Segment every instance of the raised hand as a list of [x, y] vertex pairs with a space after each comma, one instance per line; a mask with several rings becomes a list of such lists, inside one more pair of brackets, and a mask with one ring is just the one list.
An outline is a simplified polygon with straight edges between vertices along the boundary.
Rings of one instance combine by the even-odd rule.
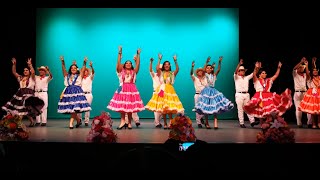
[[122, 46], [120, 46], [118, 47], [119, 51], [118, 51], [121, 55], [122, 51]]
[[150, 60], [152, 63], [154, 59], [152, 58], [150, 58]]
[[221, 62], [223, 58], [223, 56], [220, 56], [219, 58], [219, 62]]
[[162, 57], [162, 54], [160, 53], [159, 52], [158, 57], [161, 61]]
[[210, 61], [211, 57], [209, 56], [206, 61], [208, 64]]
[[91, 62], [90, 60], [89, 66], [92, 66], [93, 64], [92, 60]]
[[60, 56], [60, 60], [63, 61], [64, 61], [64, 56]]
[[240, 65], [244, 64], [243, 63], [243, 59], [240, 59], [239, 64]]
[[28, 58], [27, 60], [27, 64], [30, 65], [32, 64], [32, 58]]
[[45, 66], [47, 72], [48, 71], [49, 72], [50, 71], [48, 66]]
[[13, 56], [12, 60], [11, 60], [14, 65], [16, 64], [16, 60]]
[[84, 62], [87, 62], [88, 61], [88, 57], [84, 57]]
[[278, 67], [279, 68], [281, 68], [282, 64], [279, 60]]
[[195, 61], [192, 61], [192, 67], [196, 66], [195, 65]]
[[137, 54], [140, 54], [141, 53], [141, 49], [140, 48], [137, 50]]
[[257, 61], [255, 64], [256, 69], [257, 68], [260, 68], [261, 64], [261, 62]]
[[177, 60], [177, 55], [174, 55], [173, 58], [176, 63]]

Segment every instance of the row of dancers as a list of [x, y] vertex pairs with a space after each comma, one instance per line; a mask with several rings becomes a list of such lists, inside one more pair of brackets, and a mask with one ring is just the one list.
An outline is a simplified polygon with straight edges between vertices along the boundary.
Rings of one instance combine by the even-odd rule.
[[[120, 113], [121, 117], [120, 124], [117, 129], [127, 128], [132, 129], [131, 121], [134, 118], [137, 127], [140, 125], [138, 113], [146, 109], [154, 112], [155, 120], [155, 127], [169, 129], [173, 115], [180, 113], [183, 114], [184, 110], [183, 106], [174, 88], [174, 82], [179, 70], [177, 56], [173, 57], [175, 65], [175, 70], [171, 70], [171, 64], [168, 60], [161, 64], [162, 57], [159, 53], [155, 73], [153, 70], [153, 58], [150, 59], [150, 72], [153, 82], [153, 93], [151, 98], [145, 106], [142, 101], [138, 90], [135, 83], [140, 66], [140, 57], [141, 49], [138, 49], [134, 57], [135, 67], [133, 65], [132, 61], [128, 60], [123, 64], [121, 63], [122, 57], [122, 48], [120, 45], [116, 67], [117, 75], [119, 79], [119, 86], [116, 90], [112, 98], [107, 106], [108, 109]], [[292, 106], [291, 89], [286, 89], [281, 95], [270, 91], [273, 83], [279, 75], [282, 63], [278, 63], [277, 71], [272, 77], [268, 78], [266, 72], [262, 67], [261, 62], [256, 62], [253, 72], [249, 75], [245, 75], [247, 69], [244, 68], [242, 58], [238, 64], [234, 73], [235, 91], [235, 100], [237, 105], [239, 124], [241, 128], [245, 128], [244, 121], [244, 111], [248, 116], [249, 120], [252, 127], [261, 123], [254, 118], [262, 120], [273, 114], [282, 115]], [[23, 75], [16, 73], [16, 61], [13, 57], [12, 62], [12, 71], [21, 86], [12, 99], [1, 108], [9, 113], [28, 117], [30, 121], [30, 127], [40, 125], [45, 127], [47, 122], [48, 90], [48, 84], [53, 78], [51, 73], [48, 67], [42, 66], [38, 68], [39, 75], [35, 75], [30, 57], [27, 62], [28, 68], [24, 69]], [[92, 83], [94, 76], [94, 70], [92, 61], [89, 65], [90, 69], [86, 66], [88, 58], [84, 59], [83, 66], [80, 70], [74, 61], [67, 72], [63, 56], [60, 56], [65, 87], [62, 92], [58, 104], [58, 113], [70, 114], [69, 128], [73, 130], [74, 120], [76, 120], [76, 128], [82, 125], [82, 113], [85, 113], [84, 118], [85, 126], [89, 123], [92, 99]], [[215, 82], [220, 71], [223, 57], [219, 58], [217, 70], [215, 63], [210, 64], [211, 57], [208, 57], [203, 68], [199, 68], [194, 72], [195, 62], [192, 62], [190, 75], [195, 87], [194, 104], [195, 102], [196, 121], [199, 128], [202, 128], [201, 118], [205, 119], [204, 125], [207, 129], [211, 129], [208, 119], [209, 114], [214, 116], [214, 129], [218, 129], [218, 115], [233, 109], [234, 104], [219, 91], [215, 87]], [[319, 128], [316, 117], [319, 112], [317, 90], [319, 86], [318, 70], [316, 68], [316, 59], [313, 58], [313, 70], [311, 76], [308, 67], [308, 62], [306, 58], [302, 58], [301, 62], [294, 67], [293, 74], [295, 86], [294, 100], [296, 108], [297, 124], [302, 128], [301, 117], [302, 112], [306, 112], [312, 116], [308, 122], [314, 128]], [[250, 78], [252, 79], [256, 92], [251, 99], [248, 91]], [[33, 120], [32, 116], [36, 116], [36, 121]], [[309, 89], [307, 91], [306, 87], [307, 81]], [[162, 117], [163, 125], [159, 122]], [[167, 115], [169, 119], [169, 124], [167, 121]]]

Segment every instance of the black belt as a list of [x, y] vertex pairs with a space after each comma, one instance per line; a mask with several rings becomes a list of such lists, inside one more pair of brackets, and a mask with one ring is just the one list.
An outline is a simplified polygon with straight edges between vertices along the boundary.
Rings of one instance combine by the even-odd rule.
[[201, 94], [199, 93], [194, 93], [197, 94]]
[[305, 91], [294, 91], [297, 92], [307, 92]]
[[236, 93], [241, 93], [245, 94], [249, 92], [238, 92]]
[[35, 90], [35, 92], [46, 92], [48, 91], [39, 90]]
[[91, 92], [83, 92], [86, 94], [91, 94]]

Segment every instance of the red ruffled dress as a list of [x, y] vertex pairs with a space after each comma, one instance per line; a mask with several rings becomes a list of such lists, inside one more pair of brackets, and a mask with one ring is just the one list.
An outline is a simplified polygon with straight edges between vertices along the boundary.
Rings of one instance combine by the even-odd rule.
[[292, 103], [291, 90], [287, 88], [284, 92], [279, 95], [274, 92], [270, 92], [270, 90], [272, 86], [273, 81], [269, 78], [263, 79], [260, 78], [254, 82], [254, 87], [256, 91], [254, 95], [251, 99], [243, 108], [246, 113], [251, 115], [257, 118], [264, 118], [274, 113], [280, 116], [284, 114], [292, 105]]

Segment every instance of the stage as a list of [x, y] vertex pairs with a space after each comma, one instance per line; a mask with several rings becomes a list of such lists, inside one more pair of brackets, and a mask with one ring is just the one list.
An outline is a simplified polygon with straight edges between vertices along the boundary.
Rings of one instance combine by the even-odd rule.
[[[193, 121], [193, 126], [195, 130], [195, 133], [198, 139], [211, 143], [255, 143], [257, 133], [261, 131], [260, 126], [251, 127], [248, 121], [244, 122], [247, 128], [240, 128], [237, 120], [219, 120], [218, 125], [219, 129], [213, 129], [213, 122], [209, 121], [210, 125], [212, 129], [206, 129], [203, 125], [202, 129], [198, 128], [196, 123]], [[65, 119], [49, 119], [46, 127], [39, 126], [27, 128], [30, 130], [30, 141], [35, 142], [86, 142], [86, 138], [92, 125], [86, 126], [83, 124], [79, 128], [69, 129], [69, 120]], [[114, 130], [118, 136], [118, 143], [164, 143], [168, 138], [170, 130], [155, 128], [153, 123], [153, 119], [140, 119], [141, 125], [137, 128], [133, 122], [132, 129], [125, 129], [119, 130], [115, 129], [119, 126], [120, 120], [115, 118], [113, 125]], [[291, 123], [289, 125], [295, 133], [296, 143], [320, 143], [320, 129], [308, 129], [305, 124], [305, 128], [298, 128], [297, 125]], [[24, 122], [28, 124], [29, 122], [25, 120]]]
[[204, 142], [196, 143], [186, 151], [180, 151], [177, 143], [165, 143], [168, 138], [169, 130], [155, 128], [152, 119], [140, 119], [141, 126], [137, 128], [117, 130], [116, 128], [119, 124], [119, 120], [114, 120], [114, 128], [119, 138], [118, 143], [104, 144], [89, 143], [85, 141], [91, 126], [83, 126], [69, 130], [67, 119], [49, 119], [47, 126], [30, 127], [30, 138], [28, 142], [0, 142], [0, 168], [4, 171], [10, 171], [17, 175], [29, 175], [34, 177], [34, 173], [52, 172], [57, 175], [62, 175], [69, 172], [74, 176], [90, 173], [90, 176], [95, 176], [95, 172], [130, 172], [137, 175], [140, 173], [149, 172], [164, 174], [168, 172], [187, 172], [199, 174], [200, 172], [205, 176], [209, 173], [225, 172], [229, 173], [236, 172], [265, 172], [271, 170], [265, 167], [268, 163], [273, 162], [281, 168], [270, 167], [274, 173], [290, 172], [298, 166], [301, 172], [309, 172], [313, 168], [305, 164], [318, 161], [320, 156], [313, 156], [313, 152], [319, 152], [320, 131], [306, 128], [298, 128], [293, 124], [289, 124], [296, 135], [296, 144], [256, 144], [256, 135], [261, 129], [257, 126], [253, 128], [246, 122], [247, 128], [240, 128], [237, 120], [219, 120], [219, 129], [200, 129], [194, 124], [196, 137]]

